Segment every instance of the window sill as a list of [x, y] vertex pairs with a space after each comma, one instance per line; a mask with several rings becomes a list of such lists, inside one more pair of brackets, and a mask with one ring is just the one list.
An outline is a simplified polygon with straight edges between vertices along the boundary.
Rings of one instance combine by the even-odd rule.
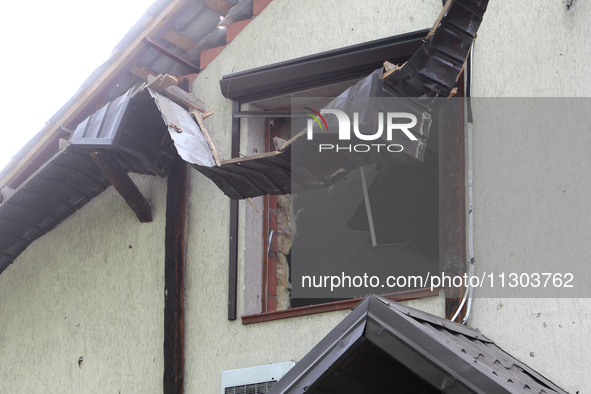
[[[350, 309], [357, 305], [362, 299], [362, 298], [348, 300], [338, 301], [315, 305], [300, 307], [278, 311], [267, 312], [256, 314], [242, 316], [242, 325], [278, 320], [288, 318], [341, 310]], [[439, 295], [439, 288], [432, 290], [427, 288], [423, 289], [412, 290], [389, 294], [382, 296], [393, 301], [404, 301], [434, 296]]]

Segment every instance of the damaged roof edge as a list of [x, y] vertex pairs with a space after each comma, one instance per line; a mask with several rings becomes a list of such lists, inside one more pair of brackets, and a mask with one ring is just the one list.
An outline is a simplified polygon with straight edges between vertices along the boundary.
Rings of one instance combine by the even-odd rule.
[[381, 383], [391, 383], [391, 388], [412, 380], [425, 382], [434, 390], [428, 392], [479, 393], [514, 393], [529, 392], [539, 394], [545, 393], [566, 394], [566, 392], [541, 375], [510, 355], [483, 336], [480, 332], [447, 320], [442, 327], [442, 318], [404, 306], [377, 296], [369, 295], [342, 321], [296, 364], [267, 394], [272, 394], [332, 392], [356, 393], [355, 384], [365, 385], [362, 394], [373, 392], [369, 386], [374, 377], [364, 375], [356, 369], [355, 381], [349, 381], [347, 369], [352, 367], [347, 364], [357, 356], [369, 363], [368, 369], [378, 369], [385, 364], [383, 359], [368, 357], [365, 351], [369, 342], [395, 363], [408, 370], [411, 374], [401, 374], [398, 378], [383, 374]]
[[[34, 241], [48, 232], [110, 186], [109, 172], [97, 165], [92, 155], [114, 159], [110, 164], [120, 174], [131, 172], [163, 177], [167, 175], [177, 155], [171, 136], [179, 132], [168, 127], [157, 105], [168, 102], [167, 107], [177, 107], [186, 114], [184, 118], [191, 116], [179, 106], [147, 89], [136, 94], [130, 89], [127, 93], [112, 101], [80, 123], [66, 144], [34, 173], [14, 190], [7, 191], [5, 200], [0, 205], [0, 273], [7, 267]], [[151, 213], [146, 206], [139, 221], [147, 221]], [[192, 131], [186, 128], [184, 138], [189, 138]], [[192, 130], [199, 130], [195, 123]]]
[[[20, 182], [14, 183], [30, 165], [32, 161], [46, 148], [47, 144], [52, 143], [59, 137], [61, 125], [66, 126], [80, 114], [97, 96], [101, 91], [109, 87], [119, 72], [129, 66], [130, 62], [143, 45], [140, 39], [144, 36], [157, 33], [163, 27], [168, 25], [170, 21], [190, 0], [160, 0], [149, 8], [148, 12], [141, 17], [127, 35], [116, 46], [123, 54], [113, 61], [108, 61], [97, 68], [83, 84], [89, 88], [83, 90], [81, 95], [77, 94], [72, 98], [56, 113], [62, 116], [54, 115], [48, 123], [15, 155], [7, 166], [0, 171], [0, 187], [5, 185], [16, 188]], [[152, 17], [149, 13], [162, 10], [156, 17]], [[150, 18], [154, 20], [146, 27], [145, 22], [150, 20]]]

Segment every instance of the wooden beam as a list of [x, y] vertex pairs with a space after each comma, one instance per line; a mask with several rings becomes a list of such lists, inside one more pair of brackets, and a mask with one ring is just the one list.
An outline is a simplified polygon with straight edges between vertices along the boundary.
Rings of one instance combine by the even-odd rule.
[[119, 73], [127, 70], [131, 61], [136, 59], [147, 48], [142, 40], [146, 37], [155, 37], [163, 28], [168, 28], [170, 23], [175, 19], [176, 13], [182, 10], [190, 0], [172, 0], [168, 6], [155, 18], [145, 25], [145, 29], [96, 81], [84, 93], [78, 102], [68, 109], [53, 126], [46, 131], [41, 137], [16, 164], [0, 181], [0, 186], [7, 185], [15, 187], [14, 183], [27, 171], [29, 167], [47, 148], [48, 144], [54, 143], [61, 134], [60, 128], [62, 124], [67, 126], [80, 115], [85, 116], [84, 112], [90, 107], [94, 106], [95, 100], [105, 93], [104, 89], [113, 84]]
[[169, 58], [179, 64], [195, 72], [199, 72], [200, 68], [189, 61], [175, 54], [154, 40], [148, 37], [144, 37], [143, 42], [147, 45]]
[[201, 114], [202, 121], [203, 120], [204, 120], [211, 116], [215, 114], [216, 111], [213, 107], [209, 109]]
[[129, 72], [134, 75], [143, 80], [146, 81], [148, 80], [148, 76], [151, 75], [155, 77], [159, 75], [160, 74], [141, 63], [137, 63], [137, 64], [130, 68]]
[[108, 60], [112, 62], [116, 61], [122, 54], [122, 53], [118, 48], [114, 48], [111, 53]]
[[185, 228], [187, 184], [186, 163], [178, 156], [173, 165], [167, 181], [166, 221], [165, 230], [165, 277], [164, 334], [164, 363], [163, 390], [164, 394], [176, 394], [183, 393], [184, 373], [184, 324], [185, 316], [184, 312], [185, 264]]
[[425, 38], [426, 39], [432, 36], [433, 35], [440, 24], [443, 18], [449, 9], [451, 5], [454, 2], [451, 0], [447, 0], [447, 1], [444, 5], [438, 17], [433, 26]]
[[233, 5], [224, 0], [200, 0], [201, 4], [202, 3], [209, 8], [210, 8], [218, 13], [223, 16], [226, 16], [229, 11], [233, 6]]
[[113, 154], [106, 152], [91, 152], [90, 155], [105, 175], [110, 182], [124, 199], [130, 208], [134, 211], [141, 223], [152, 222], [152, 214], [150, 205], [148, 202], [118, 162], [116, 158]]
[[218, 151], [204, 123], [200, 113], [196, 111], [189, 112], [194, 116], [212, 152], [216, 165], [219, 166], [221, 165], [221, 159], [219, 155]]
[[195, 46], [198, 43], [185, 35], [171, 28], [164, 33], [162, 37], [165, 40], [186, 52]]
[[174, 77], [168, 74], [164, 75], [160, 74], [155, 79], [149, 78], [152, 80], [145, 86], [157, 92], [161, 92], [169, 87], [178, 85], [179, 81]]
[[[189, 93], [188, 93], [181, 89], [177, 86], [170, 86], [161, 92], [161, 93], [172, 100], [180, 104], [186, 105], [188, 107], [193, 110], [196, 110], [200, 112], [206, 112], [205, 104], [200, 100], [199, 100]], [[148, 84], [153, 83], [151, 82], [157, 78], [150, 75], [148, 77]]]

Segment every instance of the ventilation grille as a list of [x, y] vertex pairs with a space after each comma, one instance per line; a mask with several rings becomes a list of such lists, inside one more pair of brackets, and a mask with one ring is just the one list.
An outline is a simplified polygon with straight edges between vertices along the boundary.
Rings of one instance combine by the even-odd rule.
[[273, 380], [274, 381], [262, 382], [245, 385], [230, 387], [225, 388], [224, 394], [264, 394], [268, 391], [274, 386], [277, 381]]

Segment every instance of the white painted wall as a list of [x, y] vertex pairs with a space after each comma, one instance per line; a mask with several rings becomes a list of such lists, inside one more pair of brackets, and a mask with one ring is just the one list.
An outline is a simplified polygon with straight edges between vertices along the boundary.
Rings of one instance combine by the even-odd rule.
[[163, 358], [164, 258], [164, 236], [166, 189], [166, 180], [145, 176], [132, 177], [153, 208], [154, 222], [142, 224], [117, 192], [111, 187], [30, 246], [0, 276], [0, 393], [157, 393], [162, 391]]

